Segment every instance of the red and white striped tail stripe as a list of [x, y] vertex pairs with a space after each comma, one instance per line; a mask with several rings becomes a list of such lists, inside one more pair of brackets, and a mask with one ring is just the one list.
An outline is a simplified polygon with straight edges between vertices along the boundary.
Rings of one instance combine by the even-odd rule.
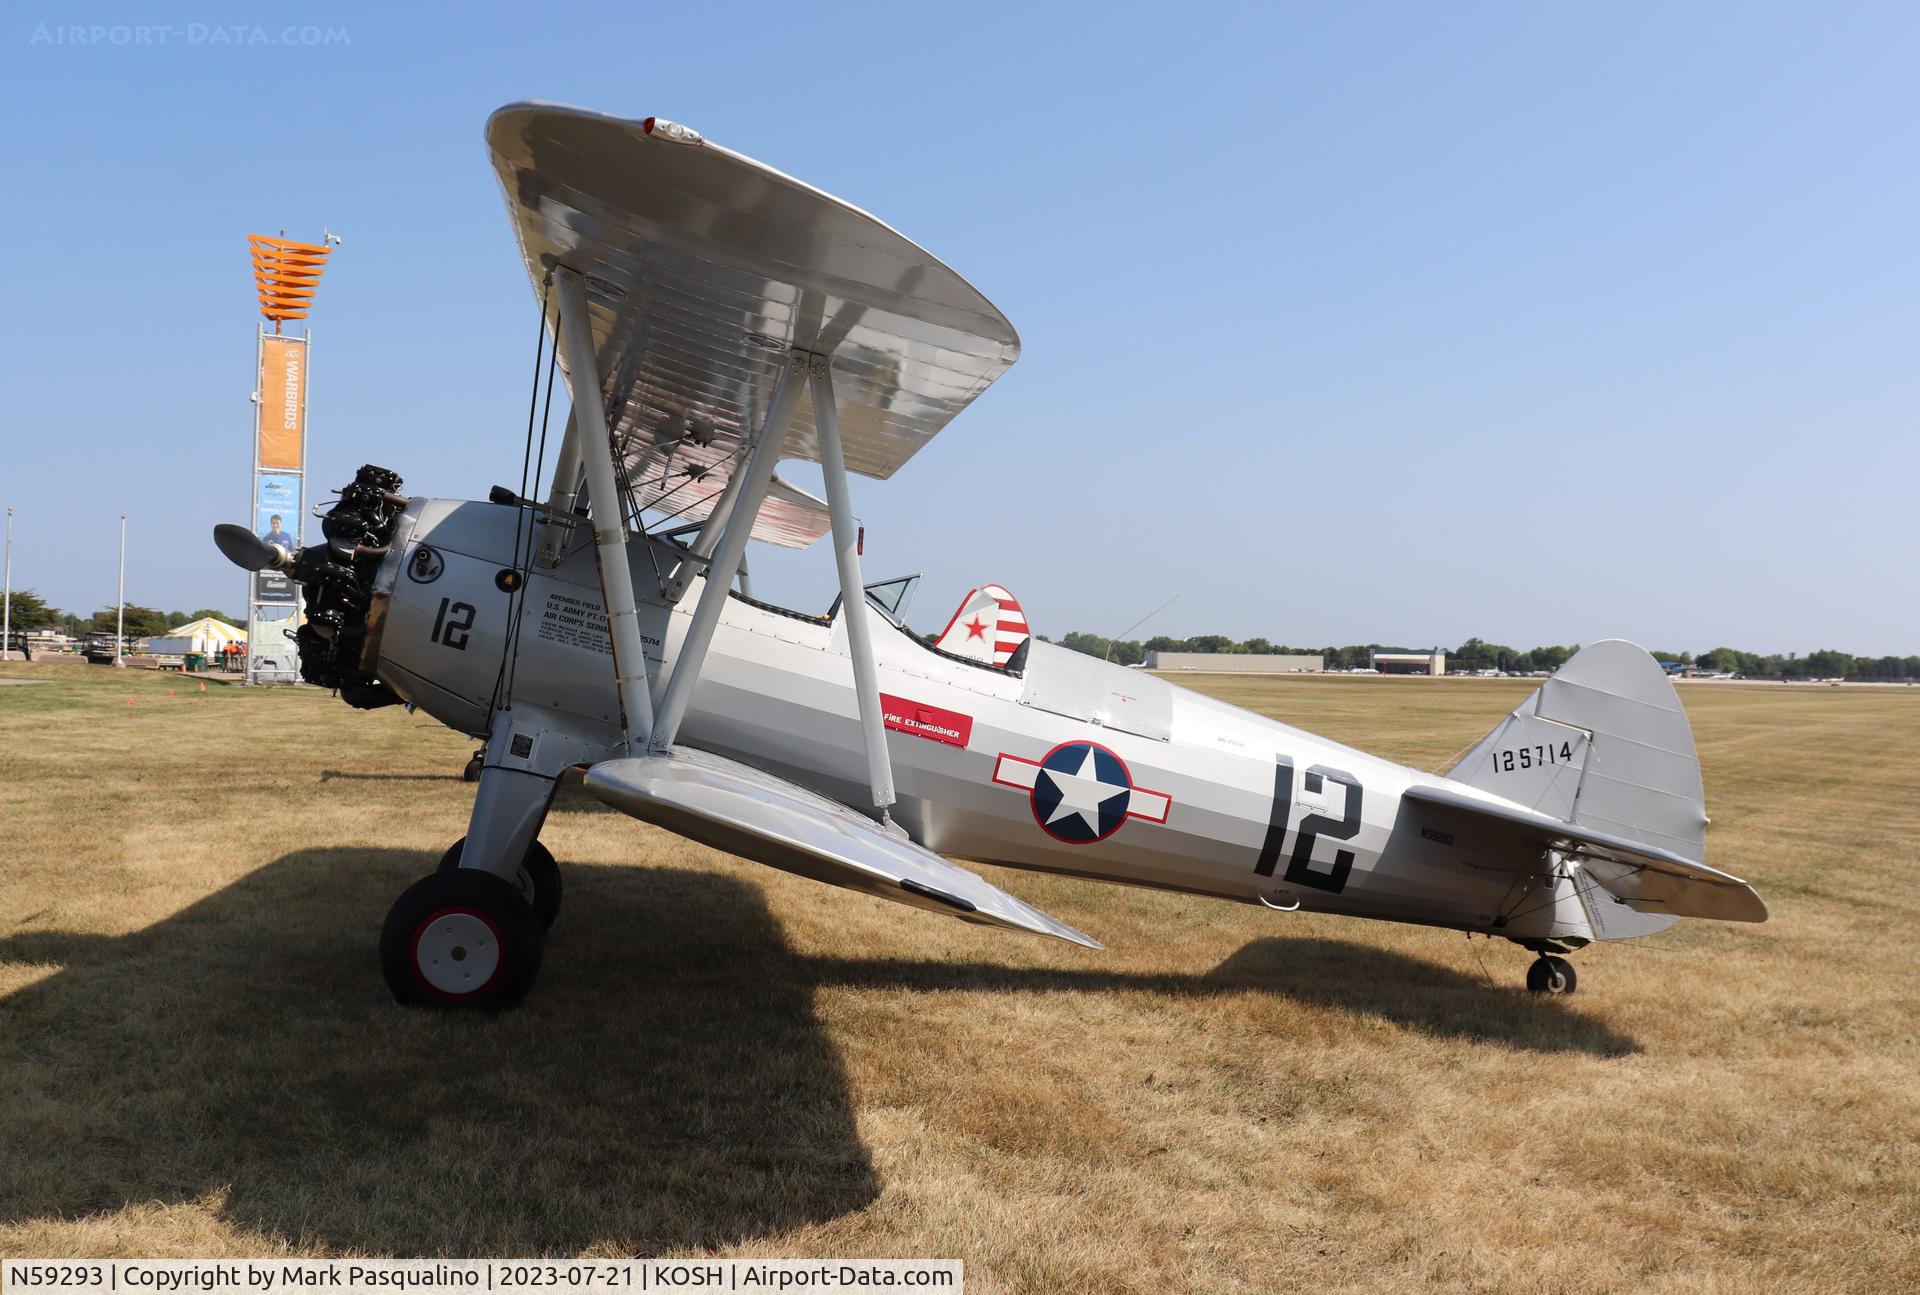
[[1030, 636], [1029, 624], [1017, 599], [1003, 586], [988, 584], [969, 591], [935, 645], [943, 650], [1001, 667], [1005, 666]]

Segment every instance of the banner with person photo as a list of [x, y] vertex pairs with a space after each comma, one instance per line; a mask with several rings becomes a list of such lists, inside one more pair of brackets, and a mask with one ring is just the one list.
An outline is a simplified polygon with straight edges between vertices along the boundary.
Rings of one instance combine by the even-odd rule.
[[[305, 437], [309, 344], [306, 338], [263, 333], [260, 337], [255, 407], [253, 524], [256, 536], [292, 554], [301, 547], [304, 499]], [[298, 664], [291, 633], [300, 622], [299, 589], [287, 573], [264, 569], [250, 576], [248, 628], [251, 641], [247, 673], [249, 681], [290, 682], [298, 678]]]
[[[257, 472], [254, 508], [255, 533], [264, 541], [276, 545], [292, 555], [301, 545], [302, 478], [296, 472]], [[254, 575], [253, 597], [256, 602], [287, 603], [295, 600], [295, 583], [285, 574], [269, 570]]]

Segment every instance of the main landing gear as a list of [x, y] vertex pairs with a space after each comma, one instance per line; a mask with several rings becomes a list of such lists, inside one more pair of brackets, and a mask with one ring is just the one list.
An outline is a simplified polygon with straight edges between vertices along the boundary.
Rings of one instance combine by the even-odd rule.
[[396, 1001], [404, 1005], [496, 1011], [519, 1003], [538, 975], [546, 930], [559, 912], [561, 897], [560, 873], [550, 852], [536, 840], [530, 845], [511, 882], [486, 871], [458, 866], [464, 839], [450, 847], [437, 869], [407, 888], [389, 911], [380, 940], [381, 971]]
[[[533, 911], [543, 930], [551, 928], [558, 915], [562, 900], [562, 883], [557, 863], [549, 850], [536, 839], [530, 845], [515, 873], [513, 881], [514, 887]], [[464, 837], [448, 848], [437, 867], [437, 873], [457, 871], [465, 841]]]
[[1577, 986], [1577, 976], [1571, 963], [1563, 957], [1542, 954], [1529, 968], [1526, 979], [1527, 988], [1531, 993], [1554, 995], [1571, 995]]

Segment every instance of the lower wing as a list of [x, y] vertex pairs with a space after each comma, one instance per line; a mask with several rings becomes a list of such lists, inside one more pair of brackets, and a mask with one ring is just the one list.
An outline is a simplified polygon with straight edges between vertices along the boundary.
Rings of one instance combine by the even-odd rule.
[[584, 776], [586, 789], [611, 807], [718, 849], [824, 882], [972, 922], [1048, 935], [1099, 950], [1101, 944], [907, 839], [904, 834], [789, 781], [736, 761], [690, 748], [676, 748], [669, 754], [617, 759], [593, 765]]

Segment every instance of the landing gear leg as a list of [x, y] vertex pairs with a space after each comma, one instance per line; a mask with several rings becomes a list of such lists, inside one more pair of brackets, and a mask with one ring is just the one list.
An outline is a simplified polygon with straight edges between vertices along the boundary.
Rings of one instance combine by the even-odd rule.
[[1528, 990], [1533, 993], [1553, 995], [1569, 995], [1575, 992], [1577, 977], [1572, 964], [1564, 958], [1553, 955], [1541, 955], [1528, 969], [1526, 980]]
[[[381, 972], [398, 1003], [495, 1010], [516, 1004], [532, 985], [539, 968], [545, 928], [557, 914], [561, 896], [558, 870], [550, 853], [536, 841], [557, 787], [557, 774], [570, 757], [569, 748], [539, 731], [516, 733], [509, 710], [498, 711], [479, 778], [467, 836], [450, 848], [437, 869], [404, 892], [390, 910], [380, 941]], [[540, 765], [527, 757], [553, 748], [553, 764]]]
[[[543, 930], [551, 928], [560, 910], [563, 890], [560, 872], [552, 853], [536, 839], [529, 846], [512, 879], [515, 889], [532, 910]], [[447, 849], [435, 871], [446, 873], [459, 869], [466, 841], [462, 838]]]

